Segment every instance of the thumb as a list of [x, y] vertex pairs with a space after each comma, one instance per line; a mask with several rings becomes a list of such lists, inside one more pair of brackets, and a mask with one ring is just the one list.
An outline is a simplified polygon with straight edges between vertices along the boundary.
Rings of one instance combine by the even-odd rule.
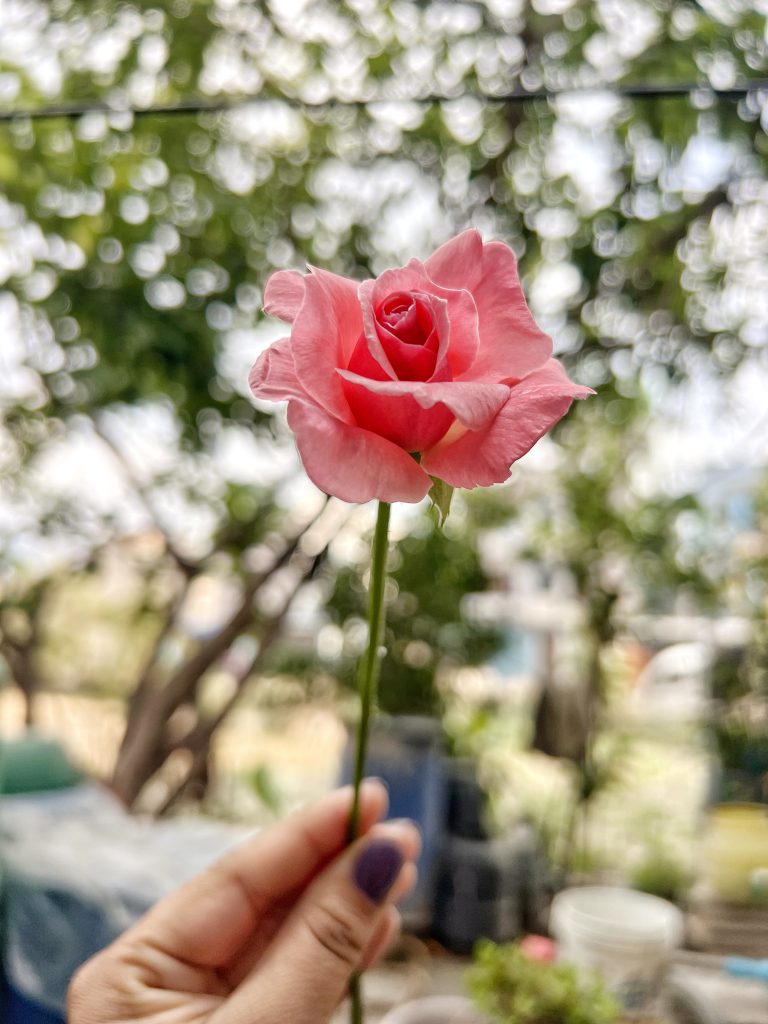
[[228, 999], [221, 1012], [222, 1024], [326, 1024], [346, 993], [350, 979], [370, 957], [370, 949], [387, 929], [388, 920], [394, 913], [392, 903], [412, 887], [416, 876], [414, 861], [420, 851], [420, 838], [415, 826], [407, 822], [394, 822], [378, 826], [342, 853], [312, 883], [288, 917], [265, 956], [253, 972]]

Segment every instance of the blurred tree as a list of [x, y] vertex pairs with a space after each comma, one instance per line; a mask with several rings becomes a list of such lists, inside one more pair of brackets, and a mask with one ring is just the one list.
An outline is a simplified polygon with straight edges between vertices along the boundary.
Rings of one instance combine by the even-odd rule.
[[582, 614], [580, 628], [583, 644], [580, 660], [563, 681], [552, 657], [556, 624], [548, 637], [549, 651], [535, 717], [533, 747], [552, 757], [569, 759], [575, 767], [574, 799], [565, 832], [562, 864], [565, 870], [573, 870], [575, 856], [585, 852], [588, 818], [597, 798], [612, 785], [627, 754], [625, 742], [605, 735], [605, 713], [609, 695], [609, 678], [605, 665], [606, 655], [617, 634], [631, 632], [633, 616], [650, 612], [657, 615], [716, 609], [721, 582], [707, 557], [706, 514], [693, 496], [648, 489], [647, 477], [653, 466], [649, 441], [653, 429], [648, 407], [641, 395], [602, 389], [603, 405], [583, 403], [560, 431], [563, 449], [560, 465], [543, 480], [527, 477], [518, 496], [525, 503], [527, 551], [547, 567], [550, 578], [567, 578]]
[[[649, 457], [650, 416], [646, 403], [638, 396], [602, 389], [602, 404], [588, 403], [577, 409], [560, 431], [564, 450], [570, 453], [537, 494], [529, 496], [530, 549], [551, 571], [566, 570], [583, 611], [585, 641], [583, 684], [578, 690], [559, 690], [545, 686], [539, 711], [535, 744], [546, 753], [570, 757], [585, 767], [589, 759], [589, 738], [595, 731], [599, 709], [606, 695], [603, 667], [603, 653], [629, 615], [642, 611], [673, 612], [685, 607], [711, 607], [717, 595], [717, 581], [708, 572], [696, 539], [684, 544], [681, 527], [692, 518], [705, 516], [694, 496], [648, 492], [641, 479], [654, 465]], [[560, 713], [549, 704], [562, 699], [576, 703]]]
[[41, 673], [38, 663], [43, 600], [46, 590], [44, 581], [37, 581], [32, 584], [11, 588], [0, 598], [0, 653], [5, 660], [12, 678], [24, 696], [24, 722], [28, 727], [34, 723], [34, 698], [41, 688]]
[[[254, 653], [240, 667], [232, 699], [204, 724], [199, 696], [204, 679], [242, 633], [255, 632], [253, 652], [265, 652], [288, 607], [267, 597], [285, 570], [294, 574], [290, 595], [315, 564], [302, 548], [302, 515], [290, 516], [292, 459], [281, 421], [248, 402], [245, 371], [261, 347], [276, 336], [259, 315], [262, 282], [272, 269], [311, 261], [359, 277], [429, 249], [468, 222], [511, 242], [518, 252], [532, 306], [579, 380], [597, 387], [654, 373], [682, 377], [707, 364], [726, 375], [744, 360], [766, 366], [765, 243], [765, 142], [757, 93], [738, 103], [713, 97], [706, 87], [734, 84], [766, 71], [764, 19], [747, 4], [699, 5], [662, 0], [548, 5], [326, 2], [308, 5], [96, 2], [26, 0], [9, 11], [0, 40], [0, 103], [10, 112], [76, 100], [109, 108], [37, 121], [21, 114], [0, 125], [0, 322], [3, 332], [0, 461], [6, 512], [2, 519], [2, 650], [18, 684], [30, 692], [38, 685], [36, 608], [45, 607], [47, 588], [61, 575], [96, 567], [105, 549], [141, 531], [154, 531], [163, 543], [143, 570], [158, 635], [136, 683], [114, 785], [130, 803], [171, 757], [177, 765], [172, 798], [205, 760], [212, 731], [265, 655]], [[238, 606], [210, 637], [195, 639], [183, 625], [188, 596], [200, 579], [237, 579]], [[696, 82], [702, 88], [691, 98], [629, 100], [611, 93], [611, 86], [652, 80]], [[258, 102], [195, 115], [132, 114], [125, 109], [184, 102], [196, 96], [214, 104], [257, 96]], [[515, 89], [605, 87], [603, 91], [519, 104], [483, 99]], [[61, 478], [73, 447], [94, 470], [87, 482]], [[280, 453], [282, 478], [265, 466], [265, 445]], [[392, 101], [370, 105], [334, 103], [375, 96]], [[406, 102], [435, 93], [450, 97], [439, 103]]]

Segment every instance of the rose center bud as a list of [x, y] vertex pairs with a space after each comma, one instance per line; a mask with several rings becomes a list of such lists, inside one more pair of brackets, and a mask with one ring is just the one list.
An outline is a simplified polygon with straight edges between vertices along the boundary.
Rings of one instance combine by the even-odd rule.
[[376, 317], [378, 324], [400, 341], [409, 345], [427, 345], [434, 332], [434, 323], [431, 311], [424, 300], [418, 293], [394, 293], [382, 301], [377, 311]]
[[[399, 382], [443, 382], [452, 380], [450, 365], [445, 357], [437, 362], [440, 340], [438, 329], [440, 311], [433, 303], [432, 296], [419, 292], [393, 292], [382, 299], [374, 309], [375, 339], [364, 333], [359, 337], [347, 367], [350, 372], [370, 381], [391, 382], [390, 366]], [[421, 452], [433, 447], [454, 423], [453, 413], [439, 402], [426, 409], [408, 392], [408, 386], [391, 393], [379, 392], [362, 382], [344, 379], [343, 388], [351, 411], [358, 425], [388, 439], [409, 452]]]
[[374, 325], [378, 346], [363, 333], [358, 340], [347, 367], [350, 371], [374, 380], [386, 380], [390, 375], [381, 356], [385, 356], [397, 379], [404, 381], [445, 381], [451, 379], [451, 371], [446, 358], [437, 363], [440, 340], [437, 325], [438, 321], [431, 296], [420, 292], [393, 292], [380, 301], [374, 310]]
[[[430, 296], [417, 292], [394, 292], [384, 298], [374, 310], [374, 326], [379, 343], [397, 378], [404, 381], [427, 381], [433, 378], [438, 368], [435, 364], [440, 343]], [[349, 369], [375, 379], [381, 379], [377, 371], [370, 365], [375, 355], [367, 351], [368, 341], [361, 338], [349, 364]], [[367, 350], [361, 352], [361, 345]]]

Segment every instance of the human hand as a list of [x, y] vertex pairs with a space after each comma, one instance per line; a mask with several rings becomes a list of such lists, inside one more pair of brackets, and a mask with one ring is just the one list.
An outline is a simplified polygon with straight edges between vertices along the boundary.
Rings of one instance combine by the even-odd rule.
[[414, 885], [420, 841], [416, 827], [407, 822], [378, 823], [387, 811], [387, 794], [383, 784], [369, 779], [361, 789], [360, 839], [344, 849], [352, 795], [351, 788], [340, 789], [234, 848], [217, 863], [159, 903], [123, 935], [79, 970], [69, 990], [68, 1024], [326, 1024], [345, 994], [352, 975], [370, 965], [385, 951], [399, 929], [399, 916], [393, 904]]

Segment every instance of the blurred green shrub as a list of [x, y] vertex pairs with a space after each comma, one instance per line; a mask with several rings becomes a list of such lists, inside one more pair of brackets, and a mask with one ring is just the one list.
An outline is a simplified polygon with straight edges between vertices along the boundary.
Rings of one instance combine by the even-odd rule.
[[532, 959], [515, 944], [499, 945], [483, 940], [476, 948], [473, 964], [467, 974], [468, 990], [478, 1008], [496, 1024], [612, 1024], [619, 1019], [619, 1006], [600, 980], [584, 978], [574, 965], [547, 963]]

